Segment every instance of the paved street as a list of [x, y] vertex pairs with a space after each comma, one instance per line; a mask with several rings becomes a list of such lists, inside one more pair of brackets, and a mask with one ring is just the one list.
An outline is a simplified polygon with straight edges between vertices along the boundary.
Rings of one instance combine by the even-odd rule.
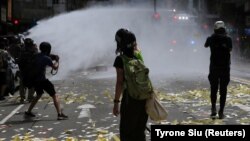
[[[0, 103], [1, 108], [0, 113], [0, 140], [11, 140], [18, 141], [18, 139], [34, 139], [41, 140], [45, 139], [50, 140], [56, 139], [61, 140], [79, 139], [92, 141], [95, 140], [101, 141], [105, 139], [117, 141], [119, 136], [119, 118], [112, 115], [114, 89], [115, 83], [115, 72], [113, 68], [109, 68], [108, 71], [102, 71], [98, 72], [94, 70], [84, 71], [75, 73], [66, 80], [61, 80], [53, 81], [57, 91], [60, 95], [64, 113], [69, 115], [69, 120], [58, 121], [56, 112], [53, 105], [52, 100], [47, 94], [44, 94], [41, 100], [37, 105], [33, 111], [38, 115], [33, 120], [24, 116], [24, 111], [28, 109], [29, 104], [19, 104], [19, 100], [18, 93], [4, 101]], [[166, 108], [169, 114], [168, 119], [160, 124], [194, 124], [205, 125], [216, 124], [220, 125], [229, 124], [250, 125], [250, 81], [249, 77], [250, 73], [244, 70], [240, 69], [232, 69], [232, 80], [229, 86], [227, 103], [225, 111], [226, 117], [224, 120], [213, 120], [209, 119], [210, 112], [209, 85], [206, 73], [174, 74], [168, 77], [152, 76], [153, 83], [158, 93], [159, 98]], [[152, 124], [158, 124], [149, 120], [148, 127]], [[147, 137], [150, 138], [149, 134], [147, 131]]]
[[[65, 115], [70, 117], [66, 120], [57, 120], [58, 116], [52, 98], [45, 93], [32, 111], [37, 116], [33, 118], [24, 115], [30, 105], [27, 101], [22, 103], [19, 92], [4, 97], [0, 94], [0, 141], [120, 141], [119, 128], [120, 117], [114, 117], [113, 112], [116, 78], [117, 73], [113, 65], [118, 67], [124, 65], [123, 59], [116, 59], [117, 55], [133, 56], [133, 53], [139, 53], [136, 58], [141, 58], [149, 70], [150, 77], [157, 96], [168, 112], [166, 121], [154, 122], [149, 117], [145, 131], [147, 141], [154, 140], [153, 132], [163, 140], [169, 140], [168, 136], [179, 137], [183, 140], [183, 132], [175, 129], [160, 130], [157, 128], [179, 127], [175, 125], [189, 125], [193, 128], [198, 127], [192, 125], [201, 125], [206, 128], [211, 127], [202, 125], [217, 125], [221, 130], [213, 131], [209, 129], [205, 131], [205, 137], [208, 138], [207, 133], [216, 134], [210, 136], [223, 137], [241, 137], [250, 141], [246, 135], [250, 135], [247, 130], [250, 129], [250, 20], [250, 0], [0, 0], [0, 84], [5, 83], [4, 75], [11, 76], [10, 69], [17, 76], [17, 71], [21, 69], [20, 75], [24, 78], [32, 78], [39, 73], [36, 79], [43, 78], [42, 73], [47, 65], [51, 66], [51, 61], [42, 54], [49, 54], [54, 64], [53, 68], [58, 70], [47, 69], [46, 75], [54, 85], [60, 100], [60, 105]], [[210, 86], [208, 78], [209, 66], [224, 67], [229, 65], [230, 60], [230, 82], [228, 86], [226, 103], [224, 111], [225, 119], [211, 119]], [[231, 125], [233, 131], [223, 130], [220, 125]], [[218, 91], [216, 107], [219, 111], [220, 96]], [[165, 125], [155, 128], [150, 132], [152, 125]], [[237, 131], [235, 124], [242, 128]], [[197, 128], [194, 133], [202, 132]], [[20, 81], [15, 80], [17, 87]], [[196, 134], [191, 136], [197, 137], [200, 135]], [[9, 52], [10, 58], [5, 52]], [[37, 51], [41, 54], [35, 55]]]

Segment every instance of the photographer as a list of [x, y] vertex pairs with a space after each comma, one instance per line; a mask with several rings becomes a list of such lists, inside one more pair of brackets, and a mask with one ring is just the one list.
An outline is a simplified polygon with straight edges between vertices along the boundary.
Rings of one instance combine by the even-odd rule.
[[59, 120], [68, 119], [68, 116], [64, 115], [62, 112], [60, 107], [58, 95], [56, 93], [54, 86], [46, 77], [46, 67], [49, 66], [53, 68], [54, 70], [58, 69], [58, 67], [57, 63], [53, 63], [52, 59], [56, 60], [57, 62], [59, 61], [59, 57], [56, 55], [52, 55], [50, 58], [51, 47], [50, 43], [46, 42], [42, 42], [39, 47], [39, 48], [41, 52], [36, 55], [35, 62], [34, 66], [33, 66], [36, 71], [34, 71], [35, 73], [33, 80], [33, 84], [37, 95], [32, 101], [28, 109], [25, 113], [26, 116], [35, 117], [35, 116], [36, 115], [31, 112], [34, 107], [38, 101], [41, 97], [45, 90], [52, 98], [54, 103], [54, 107], [55, 106], [58, 116], [57, 119]]

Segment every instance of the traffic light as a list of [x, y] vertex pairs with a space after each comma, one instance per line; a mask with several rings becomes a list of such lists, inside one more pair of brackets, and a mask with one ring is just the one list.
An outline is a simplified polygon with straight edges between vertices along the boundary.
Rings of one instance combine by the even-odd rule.
[[19, 25], [20, 22], [18, 21], [20, 20], [14, 19], [13, 22], [14, 25]]
[[155, 12], [153, 16], [155, 20], [159, 20], [160, 18], [160, 14], [157, 12]]
[[12, 22], [11, 20], [13, 27], [12, 25], [12, 30], [14, 33], [18, 33], [20, 29], [20, 20], [16, 19], [12, 19]]
[[207, 30], [208, 29], [208, 25], [207, 24], [203, 24], [203, 29]]

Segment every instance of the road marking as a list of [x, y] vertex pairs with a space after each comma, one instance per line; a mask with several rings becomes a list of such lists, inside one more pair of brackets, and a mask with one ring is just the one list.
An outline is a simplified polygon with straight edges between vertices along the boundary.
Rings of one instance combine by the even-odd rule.
[[237, 106], [241, 109], [245, 111], [250, 112], [250, 107], [245, 105], [239, 104], [235, 105]]
[[2, 120], [0, 121], [0, 125], [3, 124], [9, 119], [20, 109], [25, 105], [23, 104], [20, 105], [15, 109], [7, 116]]
[[89, 104], [83, 104], [85, 105], [81, 105], [76, 108], [78, 109], [82, 109], [78, 117], [79, 118], [90, 117], [91, 116], [90, 113], [90, 108], [97, 108], [93, 105]]
[[238, 82], [244, 84], [250, 85], [250, 81], [245, 79], [233, 77], [231, 77], [232, 80], [236, 82]]

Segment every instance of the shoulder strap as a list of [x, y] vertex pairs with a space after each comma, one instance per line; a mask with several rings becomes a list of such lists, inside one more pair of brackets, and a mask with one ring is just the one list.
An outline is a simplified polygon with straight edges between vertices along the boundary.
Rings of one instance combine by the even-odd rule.
[[141, 51], [135, 51], [134, 54], [137, 59], [142, 61], [143, 62], [144, 62], [143, 57]]
[[131, 60], [133, 59], [131, 58], [130, 58], [124, 55], [120, 55], [121, 59], [122, 57], [123, 62], [127, 62], [126, 63]]
[[120, 55], [121, 58], [123, 63], [124, 79], [123, 90], [123, 91], [128, 88], [127, 84], [128, 76], [125, 74], [127, 74], [126, 65], [131, 59], [128, 57], [124, 55]]

